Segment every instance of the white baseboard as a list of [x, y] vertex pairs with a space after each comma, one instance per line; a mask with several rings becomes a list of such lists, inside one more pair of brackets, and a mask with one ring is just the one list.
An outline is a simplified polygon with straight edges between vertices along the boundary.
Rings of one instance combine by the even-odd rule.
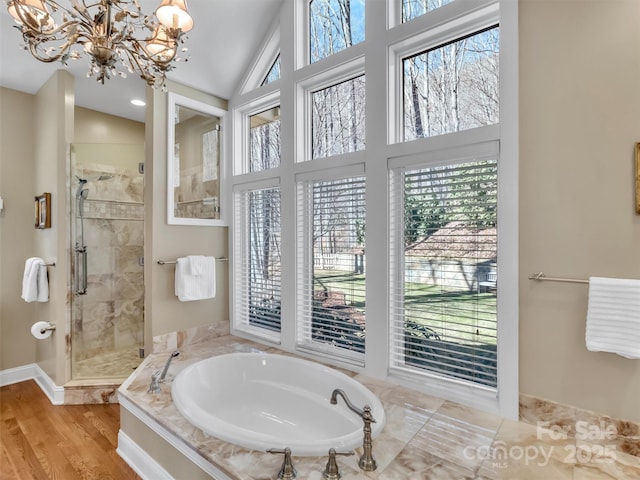
[[34, 368], [36, 364], [31, 364], [23, 366], [0, 371], [0, 388], [5, 386], [35, 378], [35, 370]]
[[51, 379], [36, 363], [0, 371], [0, 387], [32, 379], [34, 379], [53, 405], [60, 405], [64, 404], [64, 387], [56, 385]]
[[118, 446], [116, 451], [121, 458], [144, 480], [176, 480], [172, 476], [124, 432], [121, 429], [118, 434]]

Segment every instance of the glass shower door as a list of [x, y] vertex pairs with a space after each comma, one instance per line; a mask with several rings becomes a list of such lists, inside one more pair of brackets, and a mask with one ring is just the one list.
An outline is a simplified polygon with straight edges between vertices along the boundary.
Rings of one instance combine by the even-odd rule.
[[141, 361], [141, 349], [143, 345], [144, 317], [143, 307], [144, 291], [143, 264], [142, 260], [144, 233], [143, 175], [138, 172], [138, 165], [144, 157], [144, 145], [73, 144], [71, 157], [72, 229], [72, 285], [71, 366], [72, 380], [126, 378]]

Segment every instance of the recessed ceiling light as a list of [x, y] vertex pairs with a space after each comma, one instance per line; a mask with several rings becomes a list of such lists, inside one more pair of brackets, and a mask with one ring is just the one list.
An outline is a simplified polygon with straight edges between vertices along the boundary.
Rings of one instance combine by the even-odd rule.
[[130, 103], [136, 106], [144, 106], [146, 105], [145, 101], [138, 99], [132, 99]]

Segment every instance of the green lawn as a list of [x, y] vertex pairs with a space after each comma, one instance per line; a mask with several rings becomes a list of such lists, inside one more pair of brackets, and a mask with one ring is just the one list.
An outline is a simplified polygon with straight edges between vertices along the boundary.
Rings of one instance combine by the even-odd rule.
[[[496, 344], [496, 293], [481, 293], [416, 283], [408, 282], [405, 285], [405, 317], [407, 321], [412, 321], [426, 326], [434, 330], [442, 340], [467, 344]], [[363, 309], [365, 305], [365, 276], [344, 271], [330, 270], [316, 270], [314, 278], [314, 290], [326, 289], [344, 293], [347, 305]]]

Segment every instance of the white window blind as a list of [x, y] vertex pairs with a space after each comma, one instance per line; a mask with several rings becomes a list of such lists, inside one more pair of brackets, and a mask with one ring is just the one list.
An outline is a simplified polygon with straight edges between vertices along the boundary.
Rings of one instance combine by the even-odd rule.
[[298, 226], [299, 261], [298, 320], [298, 346], [316, 351], [327, 352], [346, 358], [357, 358], [361, 361], [364, 351], [365, 315], [365, 279], [366, 275], [365, 246], [365, 179], [361, 177], [352, 177], [337, 180], [315, 181], [304, 181], [299, 183], [298, 196], [299, 221]]
[[497, 385], [496, 365], [497, 295], [497, 242], [496, 223], [497, 191], [497, 161], [491, 160], [427, 168], [398, 168], [392, 171], [391, 199], [392, 265], [393, 279], [391, 283], [390, 361], [392, 369], [428, 373], [493, 388]]
[[281, 254], [280, 191], [279, 186], [254, 190], [237, 192], [235, 200], [235, 238], [236, 257], [235, 327], [243, 329], [261, 329], [265, 332], [280, 332], [281, 292]]

